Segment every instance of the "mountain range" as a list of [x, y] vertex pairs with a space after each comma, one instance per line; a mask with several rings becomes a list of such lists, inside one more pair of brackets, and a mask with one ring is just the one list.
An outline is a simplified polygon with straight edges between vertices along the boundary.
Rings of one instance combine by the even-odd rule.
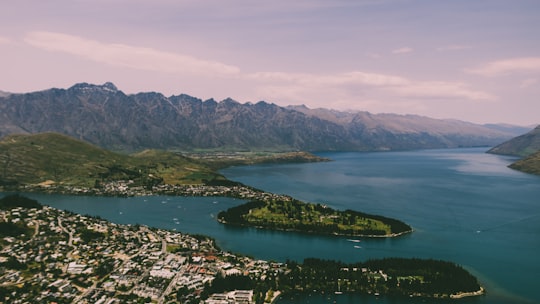
[[443, 120], [413, 115], [373, 114], [366, 112], [342, 112], [324, 109], [310, 109], [304, 106], [283, 107], [263, 101], [255, 103], [240, 103], [230, 98], [218, 102], [212, 99], [203, 100], [184, 94], [167, 97], [157, 92], [125, 94], [112, 83], [100, 85], [80, 83], [66, 89], [54, 88], [42, 91], [18, 94], [3, 92], [0, 96], [0, 137], [12, 134], [35, 134], [45, 132], [58, 132], [111, 150], [132, 152], [147, 149], [160, 149], [190, 151], [196, 150], [275, 151], [376, 151], [479, 146], [493, 146], [529, 130], [516, 126], [494, 125], [481, 125], [455, 120]]

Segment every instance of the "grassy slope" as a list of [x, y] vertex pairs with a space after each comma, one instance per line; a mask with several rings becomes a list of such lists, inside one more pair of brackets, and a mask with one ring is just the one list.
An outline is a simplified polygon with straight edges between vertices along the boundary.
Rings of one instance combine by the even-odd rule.
[[7, 181], [15, 181], [25, 184], [35, 184], [47, 181], [65, 184], [92, 187], [97, 179], [106, 179], [110, 180], [123, 179], [135, 179], [162, 178], [164, 182], [174, 184], [193, 183], [201, 183], [203, 179], [221, 178], [220, 176], [206, 166], [174, 153], [155, 151], [146, 151], [132, 156], [111, 152], [72, 138], [54, 133], [43, 133], [34, 135], [16, 135], [7, 137], [0, 141], [0, 180]]
[[119, 180], [133, 180], [137, 183], [143, 184], [155, 181], [161, 181], [166, 184], [201, 184], [208, 180], [226, 180], [223, 176], [217, 173], [218, 169], [232, 165], [245, 165], [263, 162], [306, 162], [327, 160], [304, 152], [274, 153], [251, 152], [239, 153], [195, 153], [184, 156], [178, 153], [154, 150], [147, 150], [131, 155], [115, 153], [67, 136], [55, 133], [43, 133], [32, 135], [14, 135], [3, 138], [0, 142], [0, 186], [4, 183], [15, 182], [22, 184], [37, 184], [45, 182], [51, 182], [65, 185], [93, 187], [96, 180], [104, 181]]
[[525, 172], [540, 175], [540, 151], [537, 152], [510, 165], [510, 169], [511, 168]]
[[520, 136], [514, 138], [495, 147], [487, 152], [490, 153], [505, 155], [513, 155], [517, 156], [526, 157], [540, 150], [540, 126], [537, 126], [536, 128], [527, 133]]

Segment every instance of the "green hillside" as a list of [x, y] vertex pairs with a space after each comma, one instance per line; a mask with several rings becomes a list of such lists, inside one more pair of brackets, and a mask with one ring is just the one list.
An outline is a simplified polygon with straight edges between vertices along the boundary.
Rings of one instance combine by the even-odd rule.
[[540, 151], [537, 152], [533, 154], [532, 154], [527, 157], [516, 162], [510, 165], [510, 168], [514, 169], [528, 173], [540, 175]]
[[498, 154], [503, 155], [512, 155], [516, 156], [525, 157], [530, 155], [540, 150], [540, 125], [534, 129], [527, 133], [520, 136], [516, 137], [493, 148], [488, 151], [488, 153]]
[[34, 135], [15, 135], [6, 137], [0, 141], [0, 185], [33, 184], [46, 183], [76, 186], [93, 187], [97, 181], [102, 182], [118, 180], [132, 180], [137, 184], [145, 185], [161, 182], [172, 184], [192, 184], [203, 183], [203, 180], [225, 179], [214, 171], [201, 163], [171, 152], [155, 151], [145, 151], [132, 156], [111, 152], [81, 141], [62, 135], [54, 133], [43, 133]]

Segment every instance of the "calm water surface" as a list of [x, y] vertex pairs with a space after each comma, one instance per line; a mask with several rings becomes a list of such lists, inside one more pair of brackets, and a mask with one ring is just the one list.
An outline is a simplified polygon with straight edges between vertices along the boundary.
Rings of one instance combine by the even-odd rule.
[[[215, 238], [223, 249], [250, 255], [257, 258], [281, 261], [288, 259], [301, 260], [306, 257], [338, 259], [350, 262], [392, 256], [430, 258], [448, 260], [461, 264], [477, 276], [488, 291], [487, 296], [457, 301], [461, 303], [540, 303], [540, 262], [537, 257], [540, 250], [540, 177], [521, 173], [507, 168], [514, 158], [485, 154], [485, 149], [457, 149], [405, 152], [365, 153], [326, 153], [321, 155], [335, 160], [327, 163], [269, 165], [234, 167], [221, 171], [229, 178], [271, 192], [287, 194], [304, 201], [323, 203], [338, 209], [351, 209], [398, 218], [413, 226], [415, 233], [395, 239], [362, 240], [360, 249], [344, 238], [267, 231], [249, 228], [234, 228], [223, 226], [215, 221], [215, 215], [220, 211], [243, 202], [228, 198], [191, 198], [158, 196], [130, 198], [109, 198], [48, 195], [31, 195], [46, 204], [84, 214], [97, 215], [117, 223], [136, 223], [185, 232], [206, 234]], [[379, 298], [353, 295], [304, 295], [281, 299], [279, 303], [431, 303], [432, 300]]]

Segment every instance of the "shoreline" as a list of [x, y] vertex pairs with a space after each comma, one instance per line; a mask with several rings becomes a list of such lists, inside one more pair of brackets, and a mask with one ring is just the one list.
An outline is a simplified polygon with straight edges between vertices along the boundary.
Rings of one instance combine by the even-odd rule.
[[[453, 294], [448, 295], [432, 294], [427, 294], [419, 293], [421, 294], [411, 295], [403, 294], [399, 297], [408, 298], [413, 297], [417, 297], [423, 299], [444, 299], [457, 300], [470, 297], [476, 297], [480, 296], [485, 295], [486, 291], [484, 287], [480, 286], [479, 290], [472, 292], [461, 292]], [[276, 302], [281, 296], [285, 296], [288, 294], [280, 291], [275, 291], [273, 296], [268, 303], [267, 301], [263, 302], [272, 304]], [[390, 295], [382, 293], [380, 294], [366, 293], [358, 293], [364, 295], [371, 295], [376, 298], [380, 296], [383, 297]], [[309, 291], [297, 291], [296, 293], [300, 294], [305, 293], [309, 294]], [[344, 295], [349, 293], [352, 294], [358, 294], [355, 292], [344, 292], [342, 293], [338, 293]], [[325, 293], [324, 291], [319, 294], [324, 295]]]
[[[94, 188], [62, 186], [47, 184], [29, 185], [8, 189], [0, 186], [0, 192], [20, 192], [56, 194], [63, 195], [117, 197], [131, 197], [156, 195], [179, 196], [208, 197], [206, 196], [219, 197], [231, 197], [248, 201], [255, 199], [262, 201], [278, 199], [285, 200], [293, 199], [288, 196], [267, 192], [241, 184], [237, 184], [229, 186], [198, 185], [174, 185], [166, 184], [155, 186], [151, 189], [145, 189], [138, 187], [130, 187], [130, 183], [125, 181], [118, 181], [105, 188], [98, 189]], [[232, 225], [277, 231], [295, 232], [316, 235], [328, 235], [365, 238], [396, 238], [414, 232], [414, 229], [408, 225], [411, 229], [397, 233], [383, 234], [351, 234], [339, 232], [319, 232], [308, 230], [276, 228], [248, 224], [232, 224], [217, 217], [217, 222], [228, 225]], [[368, 216], [383, 217], [378, 215], [370, 215]], [[400, 222], [402, 222], [396, 219], [391, 219]]]
[[[480, 286], [480, 290], [473, 292], [459, 292], [455, 294], [445, 295], [443, 295], [440, 297], [447, 298], [457, 299], [465, 297], [478, 296], [484, 294], [484, 288]], [[274, 303], [279, 297], [279, 296], [284, 294], [282, 291], [276, 290], [272, 296], [270, 303]], [[435, 294], [418, 294], [419, 297], [426, 298], [436, 298], [439, 297]], [[377, 271], [382, 274], [381, 270]], [[401, 295], [406, 296], [406, 293]], [[386, 295], [382, 293], [381, 293], [381, 295]], [[56, 209], [56, 208], [51, 207], [51, 208]], [[172, 230], [168, 232], [173, 232]], [[167, 230], [162, 230], [165, 231], [169, 231]], [[174, 233], [176, 233], [175, 230]], [[211, 240], [211, 238], [208, 239]], [[185, 234], [188, 235], [190, 234]]]
[[467, 297], [471, 297], [483, 295], [485, 294], [485, 289], [481, 286], [479, 290], [478, 291], [470, 292], [464, 292], [455, 294], [451, 294], [450, 297], [452, 299], [459, 299]]
[[243, 224], [231, 224], [224, 220], [218, 218], [217, 221], [222, 224], [229, 225], [245, 227], [275, 231], [293, 232], [311, 234], [311, 235], [332, 236], [348, 237], [371, 238], [391, 238], [398, 237], [414, 232], [414, 229], [398, 233], [387, 234], [383, 235], [354, 234], [347, 234], [334, 232], [330, 233], [320, 233], [309, 230], [290, 229], [278, 228], [269, 228], [262, 226]]

